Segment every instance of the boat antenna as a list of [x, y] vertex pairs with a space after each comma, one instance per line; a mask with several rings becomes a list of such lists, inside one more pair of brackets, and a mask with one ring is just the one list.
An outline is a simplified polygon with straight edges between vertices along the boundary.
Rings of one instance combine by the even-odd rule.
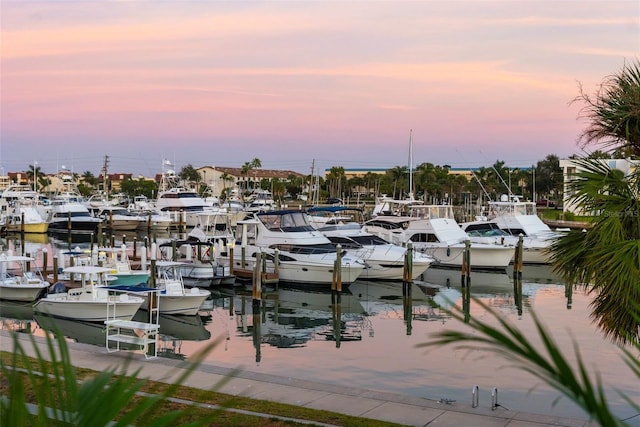
[[[513, 194], [511, 190], [501, 175], [495, 167], [495, 165], [491, 165], [492, 168], [500, 180], [507, 190], [508, 195], [510, 200], [514, 199], [513, 198]], [[479, 151], [483, 154], [484, 157], [484, 153], [481, 152], [483, 151]], [[486, 155], [485, 158], [486, 160]]]
[[472, 175], [476, 180], [480, 186], [483, 192], [487, 199], [487, 200], [491, 201], [491, 198], [489, 194], [480, 180], [473, 170], [470, 170]]
[[501, 182], [505, 187], [507, 190], [509, 196], [509, 200], [512, 200], [513, 198], [513, 194], [511, 190], [507, 184], [504, 180], [501, 175], [495, 167], [496, 166], [492, 166], [492, 168], [495, 172], [496, 174], [499, 178]]
[[[484, 186], [474, 171], [471, 168], [469, 169], [472, 175], [478, 183], [488, 201], [491, 201], [491, 198], [489, 194]], [[456, 148], [456, 152], [462, 157], [464, 157], [462, 153], [457, 149]], [[466, 158], [465, 161], [466, 163]]]

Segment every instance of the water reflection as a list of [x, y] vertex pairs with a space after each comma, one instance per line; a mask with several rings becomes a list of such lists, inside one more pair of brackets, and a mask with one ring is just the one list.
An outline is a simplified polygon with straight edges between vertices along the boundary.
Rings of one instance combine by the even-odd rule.
[[343, 342], [356, 340], [361, 337], [364, 311], [358, 300], [348, 293], [339, 294], [328, 290], [307, 290], [281, 286], [276, 290], [263, 293], [263, 300], [253, 300], [251, 295], [247, 293], [234, 294], [234, 302], [238, 336], [251, 336], [256, 354], [256, 362], [261, 360], [261, 345], [265, 344], [282, 349], [300, 348], [306, 346], [309, 341], [322, 337], [327, 341], [334, 341], [337, 348]]

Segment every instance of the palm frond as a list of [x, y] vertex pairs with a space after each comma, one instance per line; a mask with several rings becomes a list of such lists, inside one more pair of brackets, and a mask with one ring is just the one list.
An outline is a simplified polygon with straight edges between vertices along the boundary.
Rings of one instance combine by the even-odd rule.
[[[495, 327], [472, 316], [467, 322], [474, 331], [466, 332], [450, 330], [439, 331], [432, 335], [433, 339], [417, 347], [427, 347], [453, 345], [459, 349], [487, 349], [515, 363], [515, 365], [552, 386], [578, 405], [596, 421], [601, 425], [612, 426], [622, 426], [627, 425], [612, 413], [607, 402], [600, 379], [592, 380], [575, 343], [574, 345], [577, 367], [573, 367], [561, 352], [550, 334], [532, 309], [531, 315], [542, 343], [541, 347], [535, 346], [516, 327], [512, 326], [495, 310], [478, 299], [474, 299], [475, 303], [481, 306], [499, 325]], [[451, 312], [452, 317], [460, 322], [465, 322], [465, 316], [460, 307], [454, 306]], [[629, 358], [633, 359], [633, 355], [627, 354], [626, 360], [640, 370], [638, 364]]]

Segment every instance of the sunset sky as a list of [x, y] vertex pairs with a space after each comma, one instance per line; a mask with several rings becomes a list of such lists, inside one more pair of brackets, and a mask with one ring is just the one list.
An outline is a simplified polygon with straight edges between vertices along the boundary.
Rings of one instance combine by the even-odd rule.
[[0, 173], [23, 171], [36, 162], [45, 173], [53, 173], [63, 165], [79, 173], [90, 171], [98, 176], [105, 157], [109, 155], [109, 173], [128, 172], [150, 176], [161, 172], [163, 158], [173, 162], [177, 170], [186, 165], [239, 167], [257, 157], [266, 169], [289, 169], [309, 174], [314, 160], [316, 168], [386, 168], [407, 164], [412, 129], [415, 165], [426, 162], [457, 167], [487, 166], [500, 159], [513, 167], [533, 165], [550, 153], [562, 157], [581, 152], [575, 141], [587, 123], [578, 117], [583, 104], [573, 103], [581, 84], [588, 93], [595, 93], [602, 79], [640, 57], [640, 3], [636, 1], [236, 1], [1, 1]]

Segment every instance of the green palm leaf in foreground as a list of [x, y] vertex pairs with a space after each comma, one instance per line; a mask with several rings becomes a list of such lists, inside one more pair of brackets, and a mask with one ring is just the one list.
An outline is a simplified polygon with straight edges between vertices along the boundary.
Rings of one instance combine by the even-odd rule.
[[[7, 363], [0, 359], [0, 374], [10, 384], [9, 395], [0, 398], [0, 417], [3, 425], [54, 425], [58, 422], [68, 425], [93, 427], [104, 426], [116, 426], [145, 425], [164, 426], [175, 425], [180, 418], [188, 413], [189, 409], [171, 412], [158, 417], [154, 410], [176, 391], [179, 386], [189, 377], [204, 355], [212, 349], [218, 342], [213, 342], [197, 355], [184, 372], [162, 394], [138, 396], [146, 381], [138, 377], [139, 369], [132, 373], [127, 372], [127, 362], [118, 373], [114, 368], [78, 383], [64, 336], [58, 333], [54, 339], [48, 333], [46, 337], [47, 355], [43, 354], [36, 343], [34, 337], [30, 335], [31, 343], [36, 352], [37, 367], [35, 366], [20, 342], [16, 333], [12, 333], [13, 353], [11, 361]], [[206, 425], [214, 420], [215, 411], [206, 419], [198, 420], [198, 425]], [[35, 402], [36, 410], [30, 412], [28, 402]]]
[[594, 227], [584, 231], [573, 231], [553, 242], [550, 249], [552, 267], [569, 285], [579, 285], [596, 294], [591, 306], [591, 316], [607, 336], [621, 342], [636, 341], [640, 336], [640, 324], [633, 314], [633, 305], [640, 301], [640, 199], [637, 194], [640, 187], [640, 169], [625, 175], [622, 171], [610, 168], [605, 161], [597, 159], [575, 160], [581, 171], [574, 175], [568, 185], [570, 201], [584, 211], [594, 213]]
[[[624, 426], [628, 424], [618, 419], [610, 410], [598, 377], [592, 381], [576, 346], [575, 348], [577, 368], [574, 369], [561, 353], [550, 334], [532, 310], [531, 315], [542, 345], [535, 345], [529, 341], [519, 329], [513, 326], [497, 312], [478, 299], [473, 300], [498, 321], [499, 326], [495, 327], [472, 316], [466, 321], [473, 330], [469, 332], [446, 330], [435, 333], [432, 340], [417, 346], [422, 347], [453, 345], [460, 349], [471, 350], [482, 349], [492, 351], [513, 362], [519, 367], [545, 382], [563, 394], [578, 405], [597, 422], [603, 426]], [[629, 351], [625, 351], [624, 356], [626, 364], [640, 377], [640, 360]], [[465, 317], [460, 307], [454, 306], [451, 312], [452, 318], [465, 323]], [[630, 405], [640, 412], [640, 406], [621, 394]], [[640, 350], [640, 344], [634, 343], [635, 349]]]

